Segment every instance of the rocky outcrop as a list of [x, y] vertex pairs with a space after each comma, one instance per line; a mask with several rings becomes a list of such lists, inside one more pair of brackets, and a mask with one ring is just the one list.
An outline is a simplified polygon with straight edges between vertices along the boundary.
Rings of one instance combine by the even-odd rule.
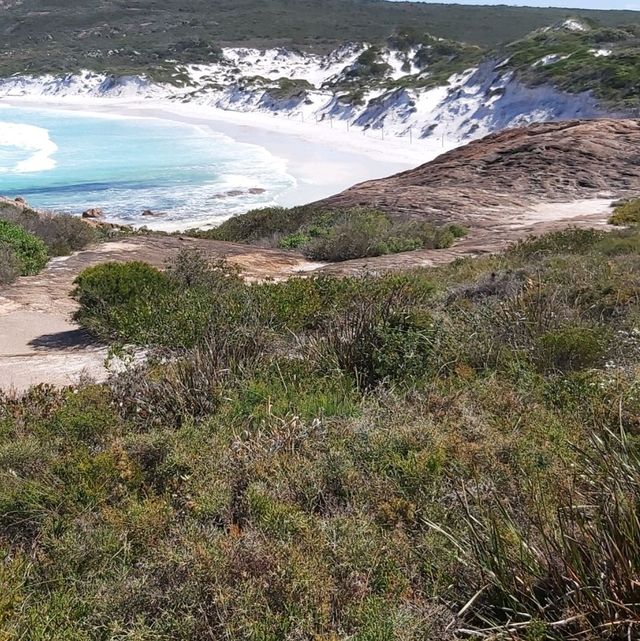
[[538, 124], [494, 134], [444, 154], [432, 161], [417, 168], [383, 179], [364, 182], [316, 204], [323, 207], [344, 207], [365, 206], [374, 207], [398, 218], [418, 218], [441, 222], [457, 222], [472, 224], [482, 219], [488, 211], [506, 210], [543, 202], [566, 202], [578, 200], [616, 198], [640, 194], [640, 120], [592, 120]]
[[95, 220], [96, 219], [102, 219], [104, 216], [104, 212], [99, 208], [90, 208], [82, 213], [82, 218], [87, 219]]

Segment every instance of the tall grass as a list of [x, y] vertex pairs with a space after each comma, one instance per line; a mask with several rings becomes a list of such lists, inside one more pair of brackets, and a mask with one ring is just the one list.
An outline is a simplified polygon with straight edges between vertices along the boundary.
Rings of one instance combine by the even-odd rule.
[[538, 630], [538, 638], [561, 639], [634, 639], [640, 630], [640, 453], [629, 435], [606, 431], [592, 433], [589, 445], [576, 447], [573, 468], [566, 471], [571, 475], [571, 489], [559, 504], [550, 506], [535, 479], [529, 479], [525, 489], [533, 498], [533, 509], [526, 514], [495, 492], [483, 501], [466, 487], [461, 494], [466, 513], [465, 534], [456, 543], [468, 562], [480, 571], [483, 594], [468, 612], [477, 627], [460, 631], [476, 637], [492, 638], [527, 635], [529, 630]]

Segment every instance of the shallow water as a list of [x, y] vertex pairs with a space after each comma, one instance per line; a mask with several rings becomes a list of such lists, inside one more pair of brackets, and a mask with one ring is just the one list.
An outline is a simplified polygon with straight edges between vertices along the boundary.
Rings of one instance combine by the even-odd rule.
[[[48, 110], [0, 106], [0, 195], [25, 197], [33, 206], [78, 214], [91, 207], [103, 208], [109, 220], [161, 228], [186, 227], [219, 222], [233, 214], [277, 202], [283, 194], [295, 186], [295, 179], [287, 172], [286, 163], [259, 146], [237, 142], [206, 127], [158, 119], [79, 114]], [[141, 215], [146, 209], [162, 215], [152, 217]]]

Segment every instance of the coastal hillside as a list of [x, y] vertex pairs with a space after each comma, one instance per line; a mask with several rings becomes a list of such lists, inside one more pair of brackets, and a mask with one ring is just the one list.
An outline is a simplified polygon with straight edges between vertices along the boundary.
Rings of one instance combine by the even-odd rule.
[[[615, 231], [569, 230], [524, 241], [497, 255], [388, 276], [295, 278], [282, 282], [247, 283], [229, 266], [184, 249], [162, 270], [140, 261], [146, 254], [129, 252], [138, 262], [95, 264], [75, 279], [76, 320], [130, 364], [101, 385], [86, 378], [70, 387], [37, 386], [20, 397], [0, 393], [0, 628], [7, 640], [272, 641], [456, 641], [471, 638], [523, 641], [624, 641], [638, 637], [640, 553], [639, 366], [640, 237], [637, 229]], [[45, 351], [65, 336], [44, 329], [37, 348]], [[148, 360], [139, 362], [122, 345], [136, 346]]]
[[324, 54], [284, 47], [266, 49], [227, 47], [220, 49], [212, 60], [193, 64], [167, 58], [161, 71], [150, 68], [138, 75], [116, 73], [118, 65], [109, 63], [110, 73], [83, 70], [67, 74], [41, 74], [25, 71], [0, 79], [0, 97], [70, 101], [146, 102], [188, 112], [188, 107], [280, 116], [310, 131], [313, 127], [361, 133], [382, 141], [390, 137], [403, 144], [419, 146], [425, 160], [465, 142], [497, 131], [536, 122], [637, 114], [640, 104], [640, 53], [638, 25], [610, 28], [571, 18], [540, 29], [506, 45], [489, 48], [447, 40], [413, 28], [400, 29], [379, 44], [359, 42], [345, 44]]
[[349, 261], [333, 271], [355, 273], [368, 270], [404, 269], [413, 265], [447, 262], [459, 256], [492, 252], [529, 233], [537, 233], [569, 224], [601, 227], [612, 213], [611, 206], [620, 199], [636, 198], [640, 192], [640, 120], [604, 119], [537, 124], [496, 133], [448, 152], [419, 167], [382, 179], [364, 182], [324, 200], [300, 207], [260, 209], [229, 219], [216, 228], [198, 235], [222, 240], [297, 249], [314, 260]]
[[177, 3], [164, 0], [137, 0], [124, 3], [113, 0], [53, 0], [44, 4], [38, 0], [6, 0], [1, 3], [0, 75], [30, 71], [35, 74], [76, 72], [83, 68], [122, 75], [129, 73], [148, 73], [165, 68], [167, 59], [192, 64], [210, 62], [217, 57], [221, 46], [271, 48], [280, 46], [328, 51], [348, 41], [380, 43], [397, 28], [411, 26], [439, 37], [485, 46], [493, 46], [520, 38], [530, 31], [566, 19], [570, 14], [608, 26], [638, 22], [638, 11], [602, 11], [453, 5], [361, 0], [271, 0], [267, 3], [256, 0], [191, 0]]
[[213, 61], [183, 64], [173, 58], [158, 77], [150, 69], [142, 75], [119, 75], [86, 70], [62, 75], [21, 73], [0, 79], [0, 98], [71, 102], [108, 100], [112, 105], [147, 101], [155, 106], [171, 107], [187, 114], [214, 108], [232, 112], [268, 114], [283, 117], [312, 132], [313, 127], [360, 133], [384, 141], [385, 136], [420, 149], [425, 160], [468, 141], [501, 130], [537, 122], [636, 114], [640, 103], [638, 27], [605, 28], [572, 18], [536, 31], [509, 45], [490, 49], [441, 39], [414, 29], [399, 30], [380, 45], [351, 42], [324, 55], [290, 48], [257, 49], [232, 47], [220, 49]]

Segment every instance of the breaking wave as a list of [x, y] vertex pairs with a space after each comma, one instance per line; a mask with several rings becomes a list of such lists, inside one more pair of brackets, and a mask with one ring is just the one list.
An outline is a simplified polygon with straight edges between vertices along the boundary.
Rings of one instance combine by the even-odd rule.
[[[51, 140], [48, 129], [32, 125], [0, 121], [0, 173], [30, 173], [50, 170], [56, 168], [56, 162], [52, 157], [58, 149], [57, 145]], [[7, 160], [11, 161], [5, 166]]]

